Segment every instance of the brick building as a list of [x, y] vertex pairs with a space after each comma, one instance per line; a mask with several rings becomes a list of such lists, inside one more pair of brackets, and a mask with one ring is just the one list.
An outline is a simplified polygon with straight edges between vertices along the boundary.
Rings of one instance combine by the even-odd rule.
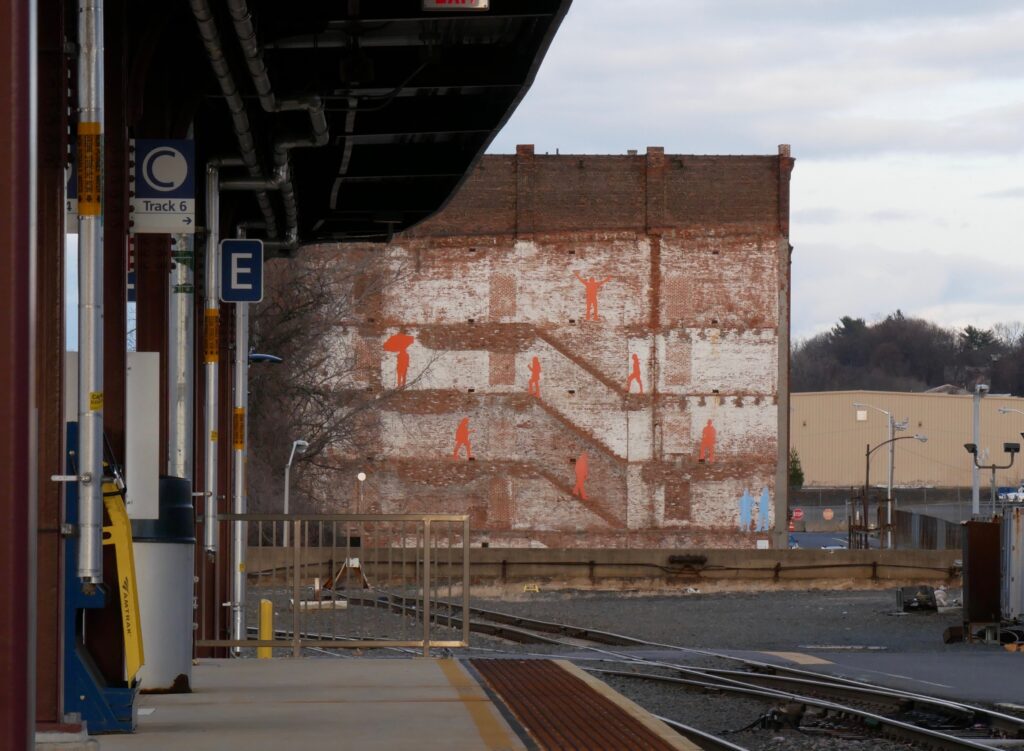
[[657, 148], [622, 156], [541, 155], [522, 145], [515, 155], [485, 156], [444, 211], [389, 244], [385, 262], [405, 270], [370, 309], [347, 342], [370, 367], [369, 387], [394, 388], [406, 379], [404, 390], [384, 401], [374, 423], [365, 508], [391, 512], [469, 512], [481, 537], [493, 546], [749, 546], [772, 525], [777, 477], [785, 465], [789, 328], [789, 184], [793, 163], [786, 146], [775, 156], [678, 156]]

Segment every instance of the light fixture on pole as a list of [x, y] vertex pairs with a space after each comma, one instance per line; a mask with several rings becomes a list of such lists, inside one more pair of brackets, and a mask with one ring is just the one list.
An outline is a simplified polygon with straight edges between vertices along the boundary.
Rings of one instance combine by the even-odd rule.
[[901, 422], [897, 422], [892, 413], [869, 404], [855, 402], [852, 406], [859, 409], [872, 409], [885, 415], [887, 419], [888, 429], [888, 444], [890, 445], [887, 481], [887, 499], [891, 504], [893, 497], [894, 473], [894, 448], [895, 432], [907, 430], [909, 425], [909, 418]]
[[[284, 483], [284, 497], [283, 512], [286, 518], [289, 514], [290, 486], [290, 470], [295, 454], [302, 454], [308, 449], [309, 443], [302, 439], [297, 439], [292, 444], [291, 452], [285, 468]], [[286, 519], [283, 524], [283, 545], [286, 549], [289, 544], [289, 529], [288, 520]]]
[[355, 512], [358, 515], [363, 504], [363, 484], [367, 478], [367, 474], [361, 470], [356, 476], [357, 482], [357, 499]]
[[[890, 449], [896, 441], [914, 439], [923, 443], [928, 441], [927, 435], [915, 434], [910, 436], [893, 437], [872, 447], [870, 443], [866, 444], [865, 460], [866, 466], [865, 472], [864, 495], [865, 525], [868, 525], [866, 516], [870, 481], [870, 457], [873, 452], [884, 446], [889, 445]], [[891, 549], [893, 545], [892, 527], [893, 519], [893, 504], [890, 496], [887, 500], [887, 533], [884, 547]]]
[[[989, 391], [989, 386], [985, 384], [976, 384], [972, 400], [972, 441], [975, 446], [980, 443], [980, 401]], [[972, 467], [972, 514], [975, 518], [980, 515], [980, 478], [976, 452], [975, 453], [975, 461]]]
[[[978, 453], [978, 447], [976, 443], [970, 443], [964, 444], [965, 450], [972, 455], [973, 464], [976, 469], [989, 469], [991, 472], [991, 494], [992, 516], [995, 517], [997, 495], [996, 488], [996, 470], [1001, 469], [1008, 469], [1013, 466], [1015, 456], [1020, 450], [1020, 443], [1015, 443], [1007, 442], [1003, 444], [1003, 449], [1010, 457], [1009, 463], [1005, 465], [998, 465], [994, 463], [986, 465], [979, 464]], [[1024, 438], [1024, 432], [1020, 435]], [[980, 510], [976, 515], [980, 514]]]

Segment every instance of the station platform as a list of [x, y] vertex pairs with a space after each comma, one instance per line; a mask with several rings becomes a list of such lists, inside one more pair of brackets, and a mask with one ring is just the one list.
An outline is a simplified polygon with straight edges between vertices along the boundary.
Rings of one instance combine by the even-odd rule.
[[141, 696], [136, 734], [98, 736], [103, 751], [222, 751], [226, 749], [265, 751], [348, 748], [364, 751], [420, 751], [431, 748], [452, 751], [502, 751], [576, 749], [617, 751], [624, 748], [655, 751], [698, 748], [635, 704], [564, 660], [488, 660], [363, 658], [202, 660], [193, 667], [193, 693]]

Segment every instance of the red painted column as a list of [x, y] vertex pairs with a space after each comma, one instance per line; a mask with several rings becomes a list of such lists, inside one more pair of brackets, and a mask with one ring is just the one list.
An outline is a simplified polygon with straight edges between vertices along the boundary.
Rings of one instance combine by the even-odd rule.
[[0, 593], [0, 749], [26, 749], [31, 747], [34, 697], [33, 625], [35, 593], [32, 588], [34, 573], [32, 537], [35, 533], [35, 500], [31, 478], [33, 452], [30, 424], [32, 397], [30, 263], [31, 257], [30, 176], [32, 140], [30, 130], [30, 5], [16, 0], [0, 0], [0, 149], [0, 273], [0, 373], [0, 465], [7, 475], [0, 485], [0, 570], [5, 574]]
[[39, 0], [39, 17], [44, 20], [38, 28], [38, 108], [43, 115], [38, 122], [37, 254], [38, 258], [36, 317], [36, 402], [38, 406], [38, 495], [36, 669], [36, 725], [46, 729], [62, 724], [61, 659], [63, 587], [62, 568], [63, 539], [60, 534], [64, 486], [49, 479], [53, 473], [64, 474], [64, 449], [63, 370], [65, 343], [64, 267], [65, 229], [64, 189], [68, 131], [67, 98], [69, 68], [64, 50], [66, 16], [62, 0]]

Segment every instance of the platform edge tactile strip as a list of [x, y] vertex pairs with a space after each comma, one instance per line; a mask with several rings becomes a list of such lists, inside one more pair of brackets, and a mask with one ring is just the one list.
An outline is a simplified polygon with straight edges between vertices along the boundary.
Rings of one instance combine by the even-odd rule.
[[[599, 692], [590, 683], [552, 660], [475, 659], [469, 661], [544, 751], [675, 751], [695, 749], [692, 744], [670, 731], [664, 735], [651, 728], [658, 722], [626, 699], [621, 703], [612, 699], [613, 691]], [[641, 721], [640, 714], [646, 715], [646, 721]]]

